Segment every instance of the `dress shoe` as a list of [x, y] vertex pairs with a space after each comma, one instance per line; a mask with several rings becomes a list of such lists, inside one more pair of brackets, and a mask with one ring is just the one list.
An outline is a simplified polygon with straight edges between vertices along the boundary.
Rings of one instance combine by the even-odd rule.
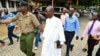
[[19, 38], [17, 38], [17, 43], [19, 40]]
[[64, 56], [70, 56], [68, 54]]
[[39, 41], [40, 42], [42, 42], [41, 38]]
[[83, 48], [82, 51], [85, 52], [88, 50], [85, 48]]
[[32, 56], [35, 56], [35, 53], [33, 52]]
[[71, 45], [70, 47], [70, 51], [72, 51], [74, 46], [75, 45]]
[[64, 44], [67, 45], [67, 42], [65, 40]]

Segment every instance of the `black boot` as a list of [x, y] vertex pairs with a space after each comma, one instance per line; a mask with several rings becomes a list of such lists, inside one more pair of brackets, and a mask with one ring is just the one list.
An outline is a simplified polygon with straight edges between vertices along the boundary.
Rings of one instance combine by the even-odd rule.
[[35, 53], [33, 52], [32, 56], [35, 56]]

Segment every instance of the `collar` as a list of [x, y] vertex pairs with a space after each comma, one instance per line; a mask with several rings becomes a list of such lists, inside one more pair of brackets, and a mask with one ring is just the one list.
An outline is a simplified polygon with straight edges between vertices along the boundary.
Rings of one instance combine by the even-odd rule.
[[73, 16], [68, 18], [73, 18], [77, 16], [73, 15], [71, 15]]
[[50, 17], [52, 18], [47, 18], [50, 19], [51, 19], [55, 17], [55, 16]]
[[23, 15], [20, 11], [20, 15], [24, 17], [28, 17], [30, 15], [30, 11], [29, 13], [28, 11], [26, 15]]

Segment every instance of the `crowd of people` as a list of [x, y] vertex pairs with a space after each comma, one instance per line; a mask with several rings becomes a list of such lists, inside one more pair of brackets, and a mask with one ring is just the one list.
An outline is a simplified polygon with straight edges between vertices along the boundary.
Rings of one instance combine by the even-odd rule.
[[[12, 37], [18, 38], [17, 39], [18, 42], [20, 39], [20, 47], [21, 51], [27, 55], [28, 56], [35, 56], [35, 54], [36, 53], [32, 52], [33, 44], [34, 36], [35, 38], [35, 48], [34, 48], [35, 50], [38, 49], [38, 43], [42, 41], [43, 41], [42, 49], [41, 54], [41, 56], [61, 56], [61, 49], [64, 44], [66, 45], [66, 52], [65, 56], [70, 56], [69, 50], [70, 51], [72, 51], [74, 46], [74, 44], [71, 44], [71, 43], [73, 39], [75, 34], [76, 34], [76, 40], [78, 40], [80, 36], [80, 26], [79, 19], [78, 19], [80, 15], [78, 14], [80, 13], [76, 12], [74, 8], [68, 8], [70, 9], [63, 8], [62, 13], [60, 18], [59, 18], [55, 16], [54, 17], [54, 13], [55, 11], [53, 6], [47, 6], [45, 14], [46, 14], [46, 17], [41, 14], [40, 14], [38, 9], [33, 9], [32, 12], [29, 12], [28, 3], [24, 1], [23, 1], [19, 3], [19, 10], [20, 12], [15, 15], [14, 15], [11, 13], [9, 13], [7, 8], [4, 9], [4, 14], [2, 14], [2, 10], [0, 10], [0, 24], [7, 24], [8, 32], [8, 37], [10, 41], [11, 42], [7, 45], [11, 45], [13, 44], [13, 40]], [[92, 53], [95, 45], [98, 44], [98, 43], [100, 39], [100, 21], [98, 20], [100, 17], [99, 13], [97, 12], [93, 12], [91, 18], [91, 19], [88, 23], [85, 29], [82, 37], [81, 38], [82, 41], [87, 33], [88, 37], [88, 39], [86, 43], [87, 48], [84, 48], [81, 50], [85, 51], [83, 50], [87, 51], [87, 56], [92, 56]], [[19, 40], [19, 36], [16, 36], [13, 32], [15, 25], [16, 25], [20, 28], [21, 32], [21, 35]], [[43, 28], [41, 24], [42, 24], [41, 20], [46, 20], [46, 23], [44, 29]], [[100, 46], [97, 51], [96, 56], [100, 56]], [[2, 40], [0, 40], [1, 45], [3, 45], [6, 43]], [[43, 40], [41, 39], [40, 34], [42, 33]]]

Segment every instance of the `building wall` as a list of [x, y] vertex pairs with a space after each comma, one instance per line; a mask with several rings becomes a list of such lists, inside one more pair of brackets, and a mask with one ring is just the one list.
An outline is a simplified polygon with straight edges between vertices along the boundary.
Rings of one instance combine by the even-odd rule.
[[14, 0], [9, 0], [11, 1], [7, 0], [0, 0], [0, 8], [8, 8], [10, 12], [15, 11], [19, 10], [18, 9], [18, 5], [19, 1], [17, 0], [18, 1]]

